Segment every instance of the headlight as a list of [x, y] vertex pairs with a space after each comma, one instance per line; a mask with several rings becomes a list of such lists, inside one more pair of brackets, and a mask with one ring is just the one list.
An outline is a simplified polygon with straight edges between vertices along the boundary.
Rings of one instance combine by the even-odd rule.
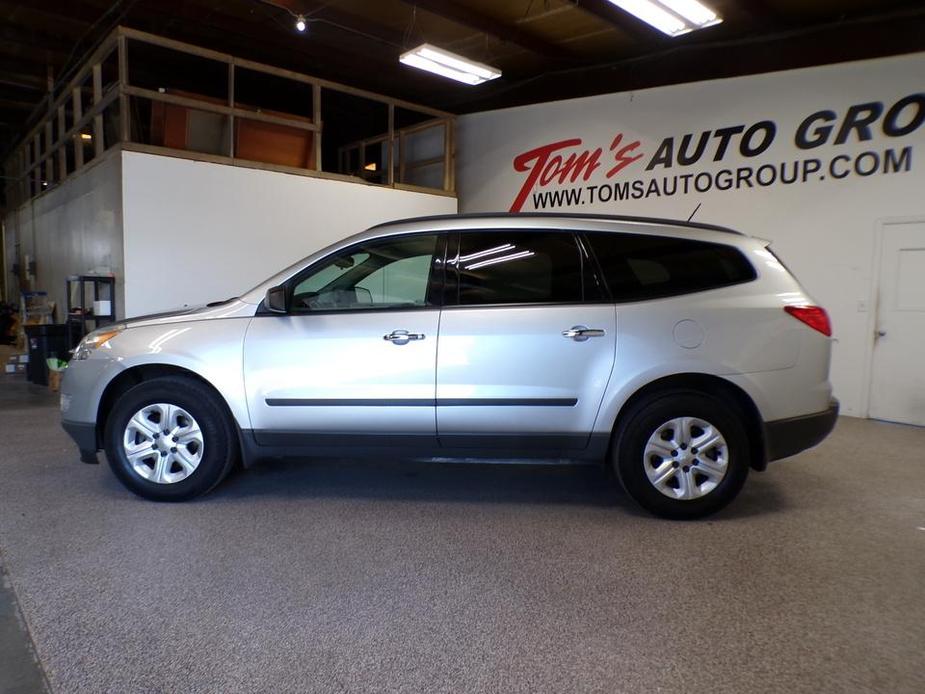
[[74, 351], [74, 360], [80, 360], [88, 359], [92, 351], [108, 344], [108, 342], [124, 330], [124, 326], [108, 327], [92, 332], [83, 338]]

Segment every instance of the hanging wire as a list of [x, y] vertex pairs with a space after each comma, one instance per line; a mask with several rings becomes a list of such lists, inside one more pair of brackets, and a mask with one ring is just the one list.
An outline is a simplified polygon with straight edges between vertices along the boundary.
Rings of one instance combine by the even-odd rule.
[[413, 5], [411, 9], [411, 16], [407, 27], [403, 35], [403, 41], [402, 50], [408, 47], [413, 37], [413, 32], [415, 27], [417, 15], [417, 6]]

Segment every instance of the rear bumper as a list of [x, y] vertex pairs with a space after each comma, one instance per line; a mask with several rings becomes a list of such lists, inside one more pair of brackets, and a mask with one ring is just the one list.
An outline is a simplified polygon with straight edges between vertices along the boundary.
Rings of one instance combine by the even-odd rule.
[[839, 412], [839, 402], [833, 398], [828, 409], [818, 413], [768, 422], [765, 423], [765, 436], [766, 460], [771, 461], [789, 457], [819, 444], [834, 428]]

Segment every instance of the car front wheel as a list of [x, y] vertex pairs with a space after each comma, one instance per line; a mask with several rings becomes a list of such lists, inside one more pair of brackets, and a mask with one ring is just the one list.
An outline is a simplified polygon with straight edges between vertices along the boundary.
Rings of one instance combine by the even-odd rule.
[[104, 434], [106, 457], [115, 474], [128, 489], [145, 498], [161, 501], [181, 501], [208, 492], [228, 474], [237, 456], [237, 444], [234, 429], [222, 404], [209, 387], [193, 378], [181, 376], [169, 376], [145, 381], [130, 389], [118, 399], [108, 417]]
[[616, 434], [613, 463], [618, 477], [628, 494], [645, 509], [659, 516], [675, 519], [687, 519], [705, 516], [721, 509], [734, 499], [744, 484], [750, 465], [749, 447], [744, 427], [738, 414], [720, 397], [692, 391], [670, 391], [649, 397], [636, 404], [624, 419]]

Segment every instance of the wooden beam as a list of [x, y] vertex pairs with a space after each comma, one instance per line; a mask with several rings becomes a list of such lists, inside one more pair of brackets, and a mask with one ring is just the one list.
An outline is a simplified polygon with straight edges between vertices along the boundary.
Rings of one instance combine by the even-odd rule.
[[[72, 91], [72, 111], [74, 124], [82, 120], [82, 95], [79, 88], [75, 87]], [[84, 162], [83, 157], [83, 146], [79, 139], [75, 139], [72, 145], [74, 150], [75, 170], [82, 168]]]
[[312, 141], [314, 152], [314, 169], [321, 172], [323, 163], [322, 158], [322, 139], [323, 129], [321, 103], [321, 87], [318, 83], [312, 85], [312, 97], [313, 115], [312, 122], [316, 125], [317, 129], [313, 134]]
[[[63, 181], [67, 176], [67, 146], [58, 148], [58, 180]], [[59, 141], [67, 131], [66, 122], [66, 114], [64, 105], [60, 105], [57, 110], [58, 134]]]
[[131, 140], [131, 115], [128, 91], [130, 87], [127, 40], [124, 34], [119, 33], [116, 42], [119, 95], [119, 142], [125, 144]]
[[490, 16], [481, 13], [452, 0], [400, 0], [405, 4], [414, 6], [460, 25], [488, 35], [505, 42], [513, 44], [533, 53], [549, 58], [568, 61], [573, 61], [578, 58], [574, 53], [556, 44], [545, 40], [515, 25], [502, 22]]
[[[103, 154], [104, 148], [104, 123], [103, 114], [101, 110], [93, 119], [93, 136], [95, 157], [99, 157]], [[94, 107], [101, 103], [103, 98], [102, 85], [102, 71], [101, 64], [95, 63], [92, 68], [93, 100]]]

